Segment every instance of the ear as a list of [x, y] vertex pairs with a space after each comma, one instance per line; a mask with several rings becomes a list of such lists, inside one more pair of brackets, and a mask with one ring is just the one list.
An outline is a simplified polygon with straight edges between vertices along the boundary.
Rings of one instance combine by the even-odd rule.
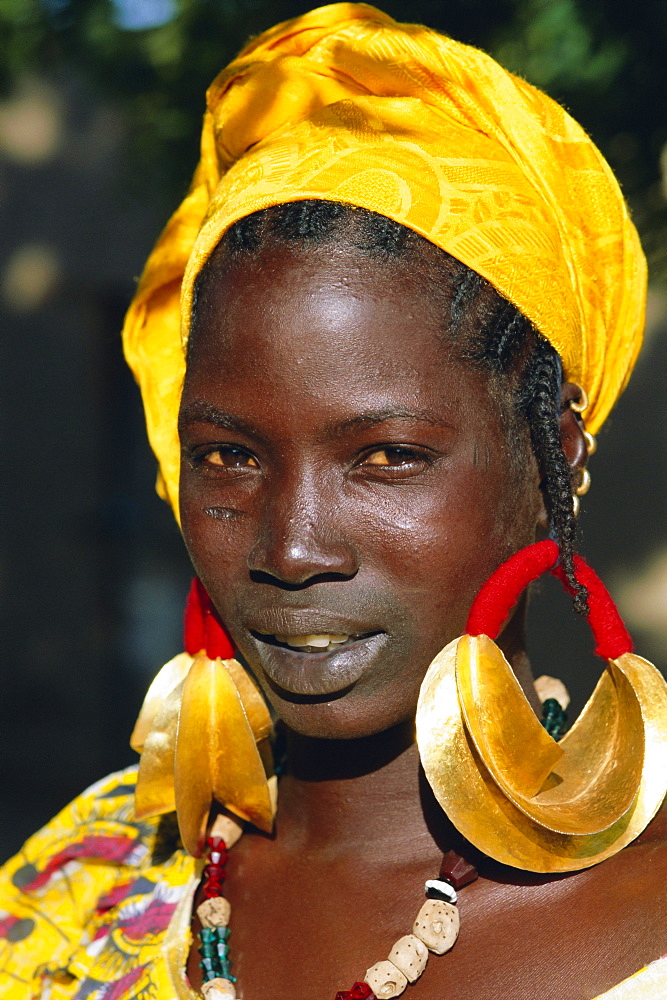
[[561, 412], [560, 423], [562, 448], [573, 474], [577, 471], [586, 467], [588, 456], [588, 451], [584, 434], [585, 427], [582, 417], [570, 407], [570, 403], [579, 399], [581, 395], [581, 388], [574, 383], [566, 382], [561, 386]]
[[[576, 383], [564, 382], [561, 388], [561, 411], [560, 422], [561, 442], [564, 454], [570, 467], [573, 481], [576, 485], [578, 477], [577, 473], [586, 467], [588, 456], [588, 451], [584, 433], [585, 427], [581, 416], [571, 408], [570, 403], [579, 399], [581, 395], [581, 389]], [[549, 520], [545, 505], [542, 503], [538, 516], [538, 525], [546, 531], [549, 527]]]

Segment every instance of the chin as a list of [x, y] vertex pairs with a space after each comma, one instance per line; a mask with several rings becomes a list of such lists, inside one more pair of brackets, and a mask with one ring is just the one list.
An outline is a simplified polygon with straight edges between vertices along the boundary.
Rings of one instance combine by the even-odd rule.
[[388, 711], [387, 701], [378, 697], [377, 702], [384, 701], [383, 706], [375, 705], [369, 697], [355, 699], [349, 691], [325, 698], [291, 695], [285, 692], [278, 693], [270, 689], [265, 692], [277, 716], [292, 732], [310, 739], [343, 740], [353, 740], [371, 738], [414, 719], [416, 704], [406, 711], [405, 701], [396, 712]]

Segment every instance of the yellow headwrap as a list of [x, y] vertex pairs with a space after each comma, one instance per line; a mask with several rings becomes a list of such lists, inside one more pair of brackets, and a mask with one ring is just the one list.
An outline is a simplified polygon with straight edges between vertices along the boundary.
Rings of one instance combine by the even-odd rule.
[[624, 387], [640, 347], [644, 319], [646, 264], [618, 184], [598, 150], [571, 117], [547, 96], [504, 70], [486, 54], [419, 26], [401, 24], [369, 5], [339, 2], [279, 25], [255, 39], [217, 78], [208, 90], [199, 162], [189, 194], [172, 217], [148, 261], [124, 328], [125, 354], [142, 390], [150, 441], [161, 465], [160, 491], [178, 511], [179, 446], [176, 426], [194, 281], [221, 236], [235, 221], [257, 210], [283, 202], [311, 198], [344, 202], [383, 214], [416, 231], [489, 280], [527, 316], [560, 353], [566, 375], [589, 392], [586, 427], [595, 434]]

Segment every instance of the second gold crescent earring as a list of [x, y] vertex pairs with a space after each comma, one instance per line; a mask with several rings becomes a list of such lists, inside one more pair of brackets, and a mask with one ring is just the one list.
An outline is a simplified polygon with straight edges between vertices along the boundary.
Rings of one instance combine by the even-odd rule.
[[631, 652], [632, 643], [609, 594], [591, 568], [575, 556], [576, 577], [588, 589], [589, 623], [597, 640], [597, 652], [608, 664], [579, 719], [559, 743], [547, 734], [535, 716], [504, 655], [494, 641], [521, 591], [546, 569], [561, 577], [557, 544], [546, 540], [520, 551], [496, 571], [482, 589], [470, 613], [466, 634], [448, 645], [433, 661], [422, 684], [417, 713], [417, 741], [424, 770], [436, 798], [458, 830], [476, 847], [502, 863], [537, 872], [559, 872], [587, 868], [612, 855], [634, 840], [656, 813], [667, 792], [667, 683], [652, 664]]

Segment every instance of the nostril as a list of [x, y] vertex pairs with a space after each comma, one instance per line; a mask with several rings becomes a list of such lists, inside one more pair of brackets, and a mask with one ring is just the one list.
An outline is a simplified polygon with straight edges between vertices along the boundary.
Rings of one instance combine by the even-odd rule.
[[286, 591], [298, 591], [319, 583], [333, 582], [351, 580], [356, 574], [358, 567], [352, 573], [337, 573], [333, 572], [313, 574], [309, 576], [302, 581], [293, 583], [285, 580], [274, 574], [265, 571], [250, 569], [250, 581], [257, 583], [277, 586]]

